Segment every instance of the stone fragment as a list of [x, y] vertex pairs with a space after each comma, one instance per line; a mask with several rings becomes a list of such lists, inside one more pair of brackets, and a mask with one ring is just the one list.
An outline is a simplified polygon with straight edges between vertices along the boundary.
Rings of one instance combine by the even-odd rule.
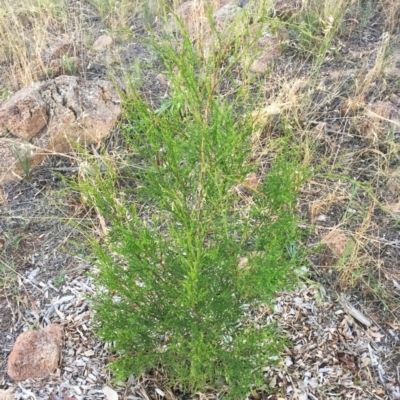
[[0, 390], [0, 400], [13, 400], [15, 399], [14, 392], [15, 390], [12, 388], [10, 388], [6, 390]]
[[38, 133], [46, 126], [48, 121], [47, 106], [41, 97], [39, 90], [39, 86], [38, 84], [20, 90], [4, 102], [0, 108], [0, 136], [2, 136], [8, 132], [22, 139], [29, 140]]
[[278, 58], [281, 54], [281, 47], [279, 39], [277, 37], [270, 34], [266, 34], [259, 40], [257, 45], [258, 49], [262, 49], [260, 53], [256, 59], [254, 59], [249, 67], [250, 71], [261, 74], [263, 74], [267, 72], [274, 60]]
[[234, 3], [228, 3], [219, 9], [213, 14], [213, 18], [217, 28], [220, 32], [224, 30], [228, 24], [232, 22], [241, 8], [236, 4]]
[[386, 206], [388, 210], [394, 213], [400, 213], [400, 199], [398, 202], [392, 203], [387, 204]]
[[340, 108], [340, 112], [342, 117], [346, 117], [353, 116], [360, 110], [365, 106], [365, 98], [362, 94], [358, 96], [350, 97], [345, 100], [342, 104]]
[[11, 353], [8, 359], [8, 365], [7, 374], [15, 381], [22, 381], [27, 379], [44, 378], [55, 371], [59, 364], [60, 357], [63, 339], [63, 328], [57, 324], [52, 324], [43, 329], [24, 332], [18, 337]]
[[24, 175], [25, 170], [40, 164], [47, 154], [68, 152], [78, 144], [82, 146], [89, 144], [98, 143], [109, 134], [121, 113], [120, 99], [116, 90], [110, 82], [101, 80], [95, 81], [89, 81], [73, 76], [61, 76], [51, 80], [35, 84], [16, 93], [0, 106], [0, 184]]
[[113, 44], [113, 40], [111, 36], [105, 35], [100, 35], [96, 40], [93, 45], [93, 49], [96, 51], [102, 51], [109, 47]]
[[[207, 14], [207, 7], [211, 6], [216, 13], [225, 6], [231, 3], [231, 0], [214, 0], [210, 2], [195, 0], [187, 0], [178, 7], [176, 14], [182, 21], [190, 36], [196, 35], [200, 32], [205, 33], [209, 30], [209, 26]], [[177, 28], [173, 17], [172, 22], [173, 28]], [[217, 15], [217, 18], [223, 19], [223, 15]], [[226, 10], [219, 13], [221, 14], [226, 14]]]

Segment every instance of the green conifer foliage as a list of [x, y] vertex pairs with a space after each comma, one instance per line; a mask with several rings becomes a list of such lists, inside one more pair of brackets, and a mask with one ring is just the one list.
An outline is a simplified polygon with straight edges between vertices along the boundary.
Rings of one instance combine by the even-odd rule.
[[[167, 70], [171, 83], [169, 100], [156, 110], [146, 99], [133, 89], [124, 97], [125, 121], [122, 126], [131, 153], [123, 170], [109, 168], [81, 184], [87, 200], [105, 216], [110, 228], [104, 242], [94, 245], [99, 273], [97, 278], [98, 292], [94, 299], [95, 316], [99, 335], [112, 344], [118, 357], [111, 366], [116, 378], [120, 379], [158, 369], [172, 385], [189, 392], [212, 390], [219, 392], [226, 399], [244, 398], [254, 386], [262, 383], [262, 370], [283, 349], [284, 341], [273, 325], [253, 319], [252, 313], [261, 304], [270, 303], [275, 292], [295, 282], [299, 259], [296, 252], [286, 250], [298, 240], [295, 204], [298, 190], [306, 175], [296, 156], [298, 152], [293, 149], [276, 156], [268, 173], [257, 188], [247, 188], [243, 196], [237, 186], [244, 182], [248, 173], [257, 171], [257, 164], [249, 162], [254, 121], [250, 114], [255, 105], [249, 101], [249, 93], [255, 86], [238, 82], [229, 73], [238, 58], [223, 59], [219, 56], [201, 61], [187, 36], [180, 48], [165, 43], [157, 44], [156, 49]], [[220, 82], [230, 78], [235, 96], [222, 94]], [[247, 263], [239, 265], [245, 257]]]

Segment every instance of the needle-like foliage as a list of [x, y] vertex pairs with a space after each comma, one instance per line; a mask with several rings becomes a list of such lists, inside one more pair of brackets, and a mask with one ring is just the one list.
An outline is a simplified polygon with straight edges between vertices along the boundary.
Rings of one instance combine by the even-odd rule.
[[234, 56], [224, 61], [220, 55], [201, 61], [186, 35], [180, 49], [166, 43], [158, 44], [156, 49], [169, 73], [171, 96], [157, 111], [133, 88], [124, 99], [125, 121], [122, 127], [131, 152], [129, 168], [124, 167], [125, 183], [129, 181], [134, 188], [123, 187], [117, 171], [110, 170], [97, 179], [81, 183], [85, 195], [109, 221], [110, 228], [105, 243], [95, 246], [99, 268], [98, 285], [99, 291], [94, 300], [98, 330], [101, 337], [112, 343], [118, 357], [111, 367], [117, 378], [125, 378], [132, 374], [138, 375], [155, 368], [162, 372], [171, 384], [192, 392], [211, 389], [230, 399], [244, 398], [254, 385], [261, 384], [263, 367], [271, 363], [283, 348], [284, 342], [271, 324], [265, 320], [256, 322], [252, 314], [259, 305], [271, 302], [275, 292], [294, 282], [299, 261], [295, 248], [298, 235], [295, 207], [297, 192], [306, 175], [293, 150], [276, 156], [268, 173], [257, 185], [246, 186], [246, 175], [257, 170], [257, 165], [251, 161], [251, 138], [254, 126], [248, 92], [255, 89], [251, 84], [236, 84], [235, 96], [224, 95], [221, 89], [223, 80], [235, 78], [229, 72], [237, 61]]

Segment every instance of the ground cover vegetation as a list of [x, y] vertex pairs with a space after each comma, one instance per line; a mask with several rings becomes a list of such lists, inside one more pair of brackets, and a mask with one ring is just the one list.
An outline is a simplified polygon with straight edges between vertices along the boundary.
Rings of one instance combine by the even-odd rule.
[[[95, 276], [98, 292], [92, 303], [98, 335], [113, 344], [115, 358], [111, 364], [114, 381], [142, 374], [154, 374], [182, 393], [218, 393], [223, 398], [243, 398], [260, 388], [271, 393], [261, 371], [276, 360], [287, 343], [274, 326], [253, 318], [260, 306], [271, 303], [277, 291], [297, 285], [307, 265], [308, 277], [323, 290], [352, 295], [377, 325], [398, 328], [400, 175], [399, 170], [400, 72], [399, 21], [400, 7], [396, 0], [308, 0], [294, 13], [279, 15], [273, 10], [278, 2], [251, 1], [223, 30], [212, 21], [212, 8], [205, 9], [206, 37], [199, 30], [195, 39], [175, 11], [180, 4], [102, 0], [85, 2], [4, 0], [0, 12], [0, 62], [10, 73], [0, 75], [0, 99], [5, 99], [15, 90], [54, 73], [43, 62], [43, 52], [59, 35], [72, 32], [77, 38], [75, 54], [81, 56], [93, 40], [93, 20], [102, 25], [95, 34], [106, 32], [115, 38], [115, 48], [100, 58], [88, 55], [89, 63], [114, 81], [121, 92], [125, 113], [118, 129], [103, 146], [70, 157], [68, 167], [80, 174], [68, 175], [70, 181], [46, 192], [46, 202], [58, 207], [61, 196], [71, 210], [71, 218], [61, 211], [86, 241], [78, 256], [91, 259], [98, 269]], [[23, 253], [28, 258], [27, 232], [35, 228], [36, 220], [26, 215], [22, 224], [6, 224], [0, 242], [0, 292], [13, 311], [24, 308], [24, 290], [17, 287]], [[279, 40], [280, 55], [262, 75], [249, 71], [261, 49], [255, 45], [266, 27]], [[94, 77], [94, 70], [77, 68], [64, 58], [63, 72]], [[65, 267], [53, 271], [54, 286], [62, 288], [70, 273]], [[26, 165], [26, 186], [45, 185]], [[129, 59], [126, 48], [132, 41], [144, 51]], [[59, 246], [69, 253], [78, 251], [63, 240]], [[161, 77], [166, 84], [161, 92], [153, 84]], [[393, 350], [387, 360], [396, 366], [398, 356]], [[17, 199], [14, 189], [4, 188], [6, 199], [8, 191]], [[48, 220], [60, 218], [53, 212]]]

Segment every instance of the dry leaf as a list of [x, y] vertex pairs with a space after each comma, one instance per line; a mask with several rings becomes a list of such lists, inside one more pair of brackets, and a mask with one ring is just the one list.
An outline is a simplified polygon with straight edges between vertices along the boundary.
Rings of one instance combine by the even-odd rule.
[[243, 186], [253, 190], [257, 190], [258, 186], [259, 186], [260, 180], [257, 176], [256, 173], [249, 173], [246, 177], [245, 182], [244, 180]]
[[102, 390], [105, 395], [107, 399], [108, 400], [118, 400], [118, 396], [117, 392], [116, 392], [111, 388], [107, 386], [104, 386]]
[[327, 245], [328, 248], [339, 258], [343, 256], [345, 250], [348, 243], [350, 239], [345, 235], [339, 231], [337, 230], [332, 230], [323, 235], [322, 239], [322, 243]]
[[389, 326], [394, 330], [400, 329], [398, 328], [400, 327], [388, 321], [386, 321], [385, 324]]
[[324, 122], [320, 122], [310, 131], [312, 132], [310, 132], [313, 138], [313, 139], [317, 140], [326, 139], [326, 125], [328, 125]]
[[400, 213], [400, 201], [396, 203], [391, 203], [386, 205], [387, 208], [392, 212], [396, 213]]
[[367, 332], [369, 336], [370, 336], [376, 339], [377, 342], [380, 342], [380, 339], [386, 336], [378, 332], [373, 332], [372, 330], [368, 330]]
[[247, 257], [242, 257], [244, 258], [240, 258], [238, 265], [238, 268], [239, 270], [246, 269], [248, 262], [249, 261]]

